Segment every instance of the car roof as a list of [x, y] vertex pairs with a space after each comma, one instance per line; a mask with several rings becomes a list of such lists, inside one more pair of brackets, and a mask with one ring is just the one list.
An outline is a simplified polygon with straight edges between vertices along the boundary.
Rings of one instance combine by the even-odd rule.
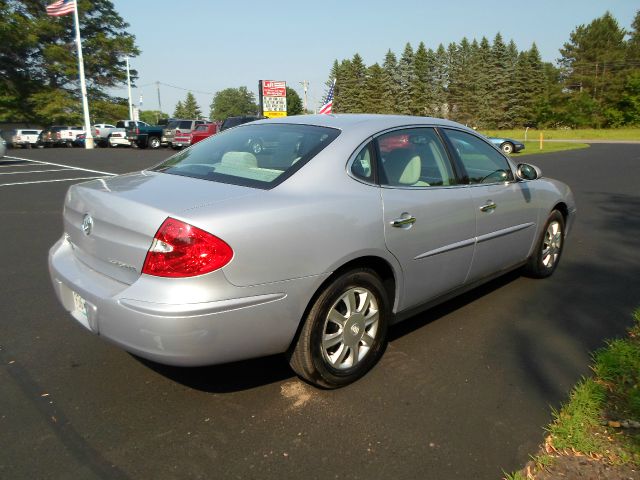
[[278, 123], [314, 125], [340, 129], [365, 128], [369, 128], [373, 131], [378, 131], [390, 128], [399, 127], [409, 125], [425, 125], [446, 126], [460, 128], [471, 131], [474, 131], [458, 123], [440, 118], [397, 115], [365, 114], [334, 114], [324, 115], [303, 115], [262, 120], [253, 123], [255, 124], [269, 124]]

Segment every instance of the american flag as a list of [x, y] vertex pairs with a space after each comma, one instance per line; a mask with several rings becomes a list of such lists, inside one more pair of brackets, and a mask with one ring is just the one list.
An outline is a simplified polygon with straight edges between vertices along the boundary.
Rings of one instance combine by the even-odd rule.
[[327, 96], [323, 105], [319, 110], [319, 114], [330, 114], [332, 113], [332, 109], [334, 92], [335, 82], [336, 84], [335, 78], [334, 81], [328, 92]]
[[75, 8], [76, 0], [59, 0], [46, 7], [47, 14], [50, 16], [61, 16], [66, 15], [73, 12]]

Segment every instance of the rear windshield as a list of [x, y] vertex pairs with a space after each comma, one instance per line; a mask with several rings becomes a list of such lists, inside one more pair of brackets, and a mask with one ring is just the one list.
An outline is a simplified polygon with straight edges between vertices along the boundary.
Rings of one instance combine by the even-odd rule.
[[261, 125], [247, 125], [215, 135], [177, 154], [151, 170], [155, 171], [238, 185], [267, 189], [273, 188], [292, 175], [336, 138], [340, 132], [332, 128], [304, 125], [280, 124], [263, 124]]
[[190, 129], [192, 125], [192, 122], [190, 121], [180, 121], [177, 128], [184, 129]]

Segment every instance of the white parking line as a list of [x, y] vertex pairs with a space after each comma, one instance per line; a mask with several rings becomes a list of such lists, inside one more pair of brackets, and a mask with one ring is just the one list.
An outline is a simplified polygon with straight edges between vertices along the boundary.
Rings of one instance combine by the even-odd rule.
[[26, 171], [6, 172], [0, 172], [0, 175], [25, 174], [32, 173], [41, 173], [50, 172], [63, 171], [67, 171], [71, 169], [62, 168], [60, 169], [36, 170], [37, 171]]
[[[11, 164], [7, 165], [0, 165], [0, 168], [12, 168], [27, 167], [31, 167], [34, 165], [28, 164]], [[8, 157], [3, 157], [6, 158]]]
[[36, 181], [22, 182], [10, 183], [0, 184], [0, 187], [19, 185], [37, 184], [42, 183], [62, 182], [64, 181], [87, 180], [100, 178], [104, 178], [101, 176], [94, 176], [92, 177], [86, 177], [72, 178], [60, 179], [48, 180]]
[[10, 156], [6, 156], [3, 158], [26, 161], [46, 165], [61, 167], [68, 169], [83, 171], [94, 173], [97, 173], [103, 175], [114, 176], [118, 174], [108, 172], [100, 171], [91, 169], [76, 167], [68, 165], [54, 163], [52, 162], [46, 162], [42, 161]]

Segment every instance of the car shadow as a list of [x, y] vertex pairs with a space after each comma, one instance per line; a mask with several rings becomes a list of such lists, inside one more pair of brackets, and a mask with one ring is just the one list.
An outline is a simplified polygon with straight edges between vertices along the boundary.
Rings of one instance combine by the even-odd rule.
[[[295, 373], [290, 368], [285, 354], [281, 354], [260, 358], [219, 365], [200, 367], [177, 367], [160, 364], [131, 354], [131, 356], [150, 369], [163, 376], [190, 388], [209, 393], [231, 393], [286, 381], [296, 377]], [[390, 342], [413, 332], [437, 320], [491, 292], [498, 289], [520, 277], [520, 269], [506, 274], [458, 297], [447, 301], [390, 327], [388, 338]]]
[[274, 383], [279, 383], [296, 376], [290, 368], [284, 354], [219, 365], [200, 367], [179, 367], [164, 365], [132, 355], [136, 360], [157, 373], [187, 387], [209, 393], [229, 393], [247, 390]]

